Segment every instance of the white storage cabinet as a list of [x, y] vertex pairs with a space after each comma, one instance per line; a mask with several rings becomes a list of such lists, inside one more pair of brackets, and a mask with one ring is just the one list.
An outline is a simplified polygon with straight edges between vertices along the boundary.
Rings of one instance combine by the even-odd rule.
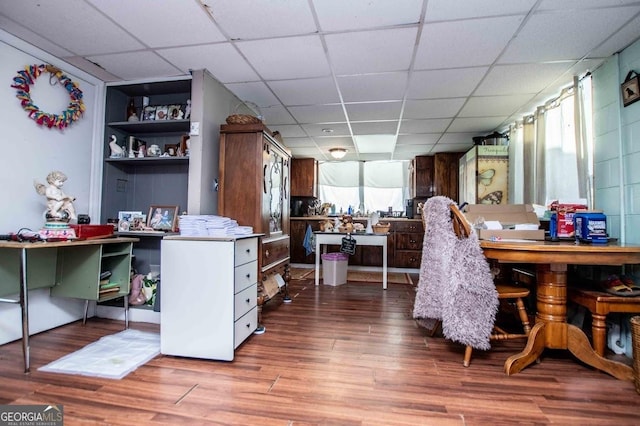
[[162, 286], [160, 332], [161, 333], [161, 354], [227, 361], [233, 360], [235, 349], [257, 329], [258, 235], [236, 238], [207, 238], [172, 236], [165, 237], [161, 244], [161, 274]]

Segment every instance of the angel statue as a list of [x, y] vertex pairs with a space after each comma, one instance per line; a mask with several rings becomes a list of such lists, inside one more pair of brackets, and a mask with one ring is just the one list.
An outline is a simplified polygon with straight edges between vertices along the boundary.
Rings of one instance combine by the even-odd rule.
[[67, 179], [66, 175], [59, 171], [52, 171], [46, 178], [48, 185], [42, 184], [34, 180], [34, 186], [38, 194], [46, 196], [47, 200], [47, 210], [45, 214], [47, 221], [58, 222], [68, 222], [77, 218], [73, 202], [76, 198], [65, 194], [61, 187]]

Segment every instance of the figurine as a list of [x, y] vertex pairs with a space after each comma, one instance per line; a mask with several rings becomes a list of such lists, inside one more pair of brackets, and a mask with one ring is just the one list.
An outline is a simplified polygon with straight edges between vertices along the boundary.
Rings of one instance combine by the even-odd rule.
[[38, 194], [46, 196], [47, 200], [47, 210], [45, 214], [47, 221], [60, 222], [68, 222], [77, 218], [73, 202], [76, 198], [66, 194], [61, 188], [67, 179], [66, 175], [59, 171], [50, 172], [46, 178], [48, 185], [41, 184], [34, 180], [34, 186]]
[[185, 108], [184, 119], [189, 119], [191, 114], [191, 100], [189, 99], [186, 101], [187, 103]]
[[120, 158], [124, 156], [124, 149], [120, 146], [117, 143], [117, 138], [115, 135], [111, 135], [111, 140], [109, 144], [111, 150], [111, 154], [110, 157], [113, 158]]

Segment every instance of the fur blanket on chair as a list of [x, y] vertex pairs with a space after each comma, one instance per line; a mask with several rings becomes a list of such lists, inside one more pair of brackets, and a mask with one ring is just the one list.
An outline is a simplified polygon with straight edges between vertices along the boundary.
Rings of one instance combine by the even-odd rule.
[[429, 320], [441, 320], [443, 333], [446, 338], [474, 348], [486, 350], [490, 348], [490, 338], [498, 308], [498, 297], [489, 265], [480, 246], [476, 232], [472, 230], [469, 238], [458, 238], [453, 229], [450, 207], [455, 202], [441, 195], [428, 199], [423, 210], [425, 230], [419, 279], [413, 313], [414, 319], [423, 324]]

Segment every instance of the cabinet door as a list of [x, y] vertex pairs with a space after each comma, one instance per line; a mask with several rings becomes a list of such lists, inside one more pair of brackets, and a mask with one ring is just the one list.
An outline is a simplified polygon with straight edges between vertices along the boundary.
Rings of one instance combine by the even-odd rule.
[[429, 197], [434, 195], [434, 156], [415, 156], [414, 185], [414, 197]]
[[263, 211], [267, 215], [269, 235], [277, 235], [283, 233], [284, 214], [285, 188], [285, 183], [288, 183], [288, 161], [280, 150], [268, 142], [264, 144], [264, 161], [263, 165], [264, 175], [264, 189]]
[[312, 197], [317, 197], [317, 174], [318, 172], [317, 161], [313, 159], [292, 159], [291, 164], [291, 196]]
[[441, 195], [446, 196], [457, 202], [458, 200], [458, 195], [459, 158], [465, 154], [461, 153], [436, 153], [434, 159], [434, 186], [435, 190], [433, 195]]

